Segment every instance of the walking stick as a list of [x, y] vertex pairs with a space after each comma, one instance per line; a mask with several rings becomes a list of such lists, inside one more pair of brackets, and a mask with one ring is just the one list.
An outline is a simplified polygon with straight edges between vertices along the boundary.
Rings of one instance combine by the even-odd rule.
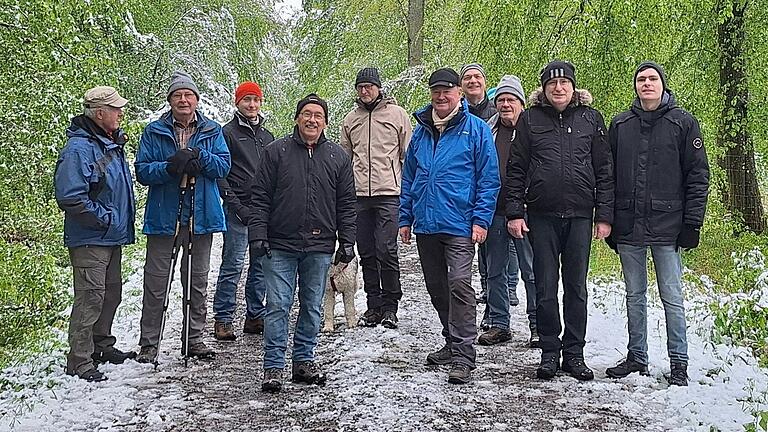
[[186, 174], [181, 178], [180, 189], [180, 195], [178, 209], [173, 238], [173, 243], [171, 255], [171, 262], [168, 275], [164, 300], [161, 324], [159, 337], [157, 345], [157, 352], [153, 362], [156, 370], [158, 366], [159, 351], [162, 340], [167, 317], [167, 311], [169, 304], [169, 297], [179, 250], [181, 245], [179, 241], [179, 233], [183, 209], [183, 204], [188, 188], [187, 184], [188, 178]]
[[194, 207], [195, 201], [195, 187], [196, 179], [192, 175], [189, 179], [190, 207], [190, 217], [188, 227], [187, 265], [186, 280], [186, 286], [184, 290], [184, 300], [183, 298], [185, 319], [184, 328], [184, 362], [186, 368], [188, 366], [189, 336], [191, 301], [192, 267], [193, 253], [193, 243], [195, 215]]

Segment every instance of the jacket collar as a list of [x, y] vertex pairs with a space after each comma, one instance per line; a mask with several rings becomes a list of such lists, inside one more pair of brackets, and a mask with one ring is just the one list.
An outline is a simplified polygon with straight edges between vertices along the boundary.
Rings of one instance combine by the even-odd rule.
[[[432, 119], [432, 113], [433, 107], [431, 103], [413, 114], [418, 123], [426, 127], [431, 131], [435, 128]], [[445, 130], [447, 130], [464, 120], [468, 113], [468, 105], [465, 99], [460, 99], [460, 107], [458, 112], [448, 124]]]
[[112, 133], [112, 137], [108, 136], [105, 131], [98, 126], [93, 120], [84, 115], [79, 115], [72, 118], [69, 126], [66, 132], [68, 137], [78, 137], [89, 138], [98, 142], [107, 150], [117, 147], [123, 147], [127, 140], [127, 138], [123, 130], [119, 129]]
[[[295, 125], [292, 132], [291, 136], [294, 142], [304, 148], [308, 147], [308, 145], [302, 138], [300, 132], [299, 134], [298, 125]], [[312, 147], [316, 148], [328, 141], [323, 131], [320, 136], [317, 143]]]
[[[580, 106], [590, 106], [593, 101], [593, 97], [589, 91], [585, 89], [575, 89], [571, 103], [566, 108], [562, 113], [565, 114]], [[543, 90], [540, 86], [529, 96], [529, 103], [531, 107], [539, 107], [549, 111], [557, 112], [555, 109], [546, 98]]]
[[[162, 115], [159, 120], [151, 123], [147, 126], [154, 132], [174, 137], [173, 126], [173, 119], [171, 111], [169, 110]], [[207, 138], [215, 133], [217, 124], [203, 115], [199, 110], [196, 110], [196, 116], [198, 127], [197, 134], [200, 134], [200, 138]]]

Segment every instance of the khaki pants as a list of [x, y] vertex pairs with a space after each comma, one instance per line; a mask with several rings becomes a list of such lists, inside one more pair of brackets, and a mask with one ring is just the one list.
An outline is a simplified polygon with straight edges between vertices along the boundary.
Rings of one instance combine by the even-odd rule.
[[106, 247], [92, 246], [83, 246], [69, 249], [69, 254], [73, 269], [74, 279], [74, 301], [70, 318], [69, 333], [70, 350], [67, 356], [67, 373], [79, 375], [94, 368], [92, 354], [113, 351], [116, 339], [111, 333], [111, 327], [117, 308], [121, 301], [122, 288], [121, 271], [121, 246]]

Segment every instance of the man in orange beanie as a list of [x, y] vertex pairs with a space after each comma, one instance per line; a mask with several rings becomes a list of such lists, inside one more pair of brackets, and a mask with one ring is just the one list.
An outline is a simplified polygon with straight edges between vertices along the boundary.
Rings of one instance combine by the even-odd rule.
[[[224, 236], [221, 265], [214, 298], [213, 309], [215, 322], [214, 335], [217, 340], [235, 340], [236, 336], [233, 329], [233, 317], [236, 307], [236, 291], [243, 267], [248, 243], [248, 233], [247, 229], [249, 214], [250, 183], [256, 172], [264, 146], [274, 140], [273, 134], [264, 127], [264, 117], [261, 111], [264, 96], [260, 87], [256, 82], [247, 81], [240, 84], [235, 91], [235, 105], [237, 109], [232, 120], [224, 126], [223, 133], [232, 158], [232, 167], [228, 176], [219, 180], [219, 189], [224, 202], [227, 230]], [[243, 333], [259, 334], [263, 333], [265, 309], [265, 285], [261, 262], [250, 262], [245, 289], [246, 309]]]

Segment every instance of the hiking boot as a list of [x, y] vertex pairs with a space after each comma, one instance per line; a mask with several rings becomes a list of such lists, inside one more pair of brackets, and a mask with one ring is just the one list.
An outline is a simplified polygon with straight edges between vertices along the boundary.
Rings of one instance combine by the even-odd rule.
[[552, 379], [556, 374], [559, 369], [559, 355], [556, 353], [542, 353], [540, 364], [536, 371], [537, 378], [542, 379]]
[[471, 378], [471, 367], [467, 365], [458, 363], [452, 363], [448, 375], [448, 382], [452, 384], [466, 384], [470, 382]]
[[380, 311], [376, 309], [369, 309], [358, 319], [358, 326], [369, 327], [374, 327], [381, 323], [382, 319], [382, 315]]
[[265, 392], [270, 392], [274, 393], [279, 392], [282, 388], [283, 382], [282, 369], [272, 368], [268, 369], [264, 369], [264, 375], [262, 383], [261, 390]]
[[385, 311], [382, 315], [381, 321], [381, 325], [389, 329], [396, 329], [398, 326], [398, 319], [394, 311]]
[[562, 366], [562, 371], [569, 373], [573, 377], [581, 381], [588, 381], [594, 379], [594, 374], [592, 370], [586, 365], [583, 358], [579, 357], [573, 357], [575, 358], [564, 359]]
[[490, 329], [481, 335], [478, 339], [478, 344], [488, 346], [493, 345], [505, 342], [511, 340], [511, 334], [509, 330], [496, 327], [491, 327]]
[[214, 336], [216, 340], [225, 341], [232, 341], [236, 340], [236, 336], [234, 330], [232, 322], [224, 322], [216, 321], [214, 325]]
[[519, 300], [516, 294], [516, 289], [514, 288], [509, 288], [509, 302], [510, 306], [518, 306], [519, 304]]
[[446, 365], [451, 363], [452, 359], [451, 347], [447, 344], [437, 351], [427, 354], [426, 360], [428, 365]]
[[639, 372], [640, 375], [649, 376], [648, 365], [640, 363], [634, 360], [634, 357], [630, 352], [626, 358], [615, 366], [606, 369], [606, 376], [613, 378], [623, 378], [634, 372]]
[[314, 361], [302, 361], [300, 362], [293, 362], [292, 367], [292, 381], [296, 383], [316, 384], [321, 386], [325, 384], [327, 379], [326, 375]]
[[671, 362], [671, 372], [667, 379], [667, 380], [670, 385], [683, 386], [688, 386], [687, 364], [683, 363], [675, 362]]
[[135, 360], [140, 363], [151, 363], [155, 361], [158, 355], [158, 351], [156, 346], [149, 345], [141, 347], [139, 354], [136, 356]]
[[243, 328], [243, 333], [248, 334], [263, 334], [264, 328], [264, 318], [255, 318], [251, 319], [246, 317]]
[[[187, 354], [188, 357], [196, 357], [200, 359], [207, 359], [215, 357], [215, 352], [210, 348], [203, 342], [197, 342], [190, 345]], [[182, 346], [181, 354], [184, 355], [184, 346]]]
[[75, 376], [88, 382], [97, 382], [106, 381], [108, 378], [101, 372], [94, 368], [86, 371], [82, 373], [74, 374], [69, 374]]
[[538, 334], [536, 330], [533, 330], [529, 339], [529, 343], [528, 344], [529, 348], [538, 349], [536, 348], [541, 348], [540, 339]]
[[112, 350], [99, 353], [93, 353], [92, 356], [94, 363], [104, 363], [119, 364], [123, 364], [125, 360], [132, 359], [136, 357], [136, 353], [132, 351], [124, 352], [117, 349], [112, 349]]

